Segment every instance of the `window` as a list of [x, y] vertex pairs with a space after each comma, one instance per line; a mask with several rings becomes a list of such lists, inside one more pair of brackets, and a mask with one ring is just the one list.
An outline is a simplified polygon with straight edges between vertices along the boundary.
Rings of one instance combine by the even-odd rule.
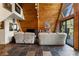
[[16, 4], [15, 5], [15, 11], [20, 14], [21, 14], [21, 10], [19, 6]]
[[65, 32], [65, 22], [61, 23], [62, 27], [61, 28], [61, 32]]
[[73, 14], [73, 4], [71, 3], [68, 4], [67, 2], [65, 5], [64, 11], [63, 9], [62, 13], [63, 17], [66, 17]]

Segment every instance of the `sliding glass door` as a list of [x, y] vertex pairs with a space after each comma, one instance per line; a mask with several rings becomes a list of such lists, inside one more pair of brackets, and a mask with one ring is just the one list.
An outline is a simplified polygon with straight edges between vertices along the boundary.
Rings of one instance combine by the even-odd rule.
[[63, 32], [67, 33], [67, 37], [66, 42], [68, 45], [73, 46], [74, 42], [73, 44], [74, 40], [74, 37], [73, 39], [74, 36], [73, 37], [74, 30], [74, 19], [70, 19], [66, 21], [63, 21], [61, 24], [61, 32]]

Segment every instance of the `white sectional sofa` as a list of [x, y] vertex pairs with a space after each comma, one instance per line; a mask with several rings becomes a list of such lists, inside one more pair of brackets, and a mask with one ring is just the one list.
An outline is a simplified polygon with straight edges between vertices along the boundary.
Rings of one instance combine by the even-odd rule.
[[27, 33], [20, 32], [16, 32], [14, 35], [14, 36], [16, 43], [32, 43], [33, 44], [35, 40], [35, 36], [36, 37], [34, 33], [26, 32]]
[[66, 40], [67, 34], [65, 33], [40, 33], [38, 34], [39, 40], [39, 44], [42, 45], [64, 45]]

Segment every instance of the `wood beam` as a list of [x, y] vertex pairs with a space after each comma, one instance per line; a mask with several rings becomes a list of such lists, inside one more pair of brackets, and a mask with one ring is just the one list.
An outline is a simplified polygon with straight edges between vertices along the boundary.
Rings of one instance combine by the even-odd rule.
[[79, 50], [79, 4], [75, 3], [77, 4], [74, 4], [74, 48], [77, 50]]
[[64, 21], [69, 20], [74, 17], [74, 14], [73, 14], [71, 15], [70, 15], [67, 17], [62, 18], [60, 21]]
[[61, 2], [61, 4], [58, 15], [55, 25], [54, 33], [56, 31], [57, 25], [59, 21], [59, 19], [61, 12], [63, 4]]

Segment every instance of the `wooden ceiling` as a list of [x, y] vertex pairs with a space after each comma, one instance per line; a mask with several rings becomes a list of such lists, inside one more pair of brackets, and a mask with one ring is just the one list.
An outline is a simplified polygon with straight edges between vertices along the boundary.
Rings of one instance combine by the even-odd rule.
[[[44, 27], [44, 23], [47, 21], [49, 21], [51, 26], [52, 32], [55, 26], [56, 21], [58, 18], [60, 8], [61, 4], [59, 3], [41, 3], [37, 4], [31, 3], [25, 3], [23, 4], [22, 5], [23, 9], [25, 18], [25, 21], [23, 21], [20, 23], [22, 27], [22, 29], [25, 28], [32, 28], [37, 29], [35, 28], [39, 29], [43, 29]], [[36, 8], [37, 6], [37, 10]], [[35, 23], [36, 22], [38, 23]]]
[[39, 27], [39, 28], [43, 28], [44, 27], [44, 23], [47, 21], [49, 21], [51, 26], [52, 32], [54, 30], [56, 21], [58, 19], [59, 11], [60, 13], [60, 8], [61, 4], [52, 3], [54, 4], [50, 3], [43, 3], [39, 4], [39, 23], [38, 21], [39, 25], [38, 23]]

